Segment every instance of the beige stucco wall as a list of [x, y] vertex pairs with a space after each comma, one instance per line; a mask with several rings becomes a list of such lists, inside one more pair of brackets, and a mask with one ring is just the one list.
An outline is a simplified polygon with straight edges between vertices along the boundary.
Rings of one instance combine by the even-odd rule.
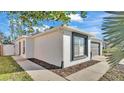
[[[72, 36], [72, 32], [70, 31], [55, 31], [48, 33], [39, 35], [39, 36], [32, 37], [28, 37], [22, 38], [16, 41], [15, 44], [15, 54], [18, 55], [19, 53], [18, 49], [19, 47], [19, 42], [21, 42], [21, 56], [25, 58], [34, 58], [50, 63], [48, 64], [58, 65], [56, 66], [61, 66], [61, 62], [63, 61], [64, 63], [64, 67], [72, 66], [73, 65], [88, 61], [89, 59], [90, 61], [91, 44], [91, 38], [88, 37], [88, 56], [87, 58], [73, 61], [71, 60], [72, 55], [72, 51], [71, 47], [72, 48], [71, 44]], [[23, 45], [23, 40], [25, 40], [26, 46], [25, 50], [25, 54], [23, 54], [23, 48], [22, 43]], [[102, 55], [102, 46], [99, 48], [101, 48], [101, 52], [100, 52]]]
[[19, 55], [19, 46], [19, 42], [21, 42], [21, 55], [19, 56], [25, 57], [23, 58], [27, 58], [26, 55], [26, 48], [25, 50], [25, 54], [23, 54], [23, 43], [24, 39], [26, 44], [26, 38], [22, 38], [18, 40], [15, 42], [15, 54], [18, 55]]
[[[21, 42], [21, 55], [19, 56], [21, 56], [25, 58], [32, 58], [34, 53], [33, 52], [34, 48], [33, 50], [33, 39], [32, 39], [25, 37], [23, 38], [22, 38], [16, 41], [15, 44], [15, 55], [19, 55], [19, 46], [19, 42]], [[23, 42], [25, 39], [25, 53], [23, 55]]]
[[62, 32], [58, 31], [57, 31], [47, 34], [37, 37], [34, 38], [34, 58], [36, 58], [40, 60], [42, 60], [51, 64], [58, 65], [56, 66], [61, 66], [61, 62], [63, 59], [63, 54], [62, 56], [63, 51], [62, 46], [62, 39], [63, 41], [62, 36]]
[[102, 56], [103, 47], [103, 43], [101, 41], [100, 43], [100, 55]]
[[15, 55], [19, 55], [19, 51], [18, 48], [19, 44], [18, 46], [18, 41], [15, 41], [14, 44], [14, 53]]
[[26, 57], [29, 58], [33, 58], [34, 56], [34, 40], [31, 38], [26, 38]]
[[5, 56], [14, 55], [14, 45], [10, 44], [5, 44], [7, 45], [3, 45], [3, 55]]
[[90, 61], [90, 40], [88, 37], [88, 57], [84, 59], [77, 60], [73, 61], [71, 60], [72, 54], [72, 50], [71, 52], [72, 48], [71, 50], [71, 44], [72, 32], [66, 31], [64, 31], [63, 38], [63, 55], [64, 67], [66, 67], [70, 66], [84, 62], [88, 61], [89, 59]]

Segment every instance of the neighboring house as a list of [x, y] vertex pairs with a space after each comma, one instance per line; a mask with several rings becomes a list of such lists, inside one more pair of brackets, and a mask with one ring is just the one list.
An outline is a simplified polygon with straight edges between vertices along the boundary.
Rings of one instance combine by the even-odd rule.
[[15, 54], [14, 51], [15, 49], [13, 44], [0, 44], [0, 56], [11, 56]]
[[91, 37], [93, 37], [94, 36], [90, 34], [85, 32], [80, 31], [77, 29], [72, 28], [67, 26], [59, 26], [61, 27], [57, 27], [47, 30], [46, 31], [35, 35], [29, 36], [22, 36], [18, 38], [15, 42], [15, 54], [18, 55], [19, 55], [25, 58], [34, 58], [48, 63], [54, 65], [61, 67], [63, 66], [64, 68], [70, 66], [84, 62], [85, 62], [91, 59], [91, 57], [98, 55], [102, 55], [102, 41]]
[[15, 47], [14, 49], [14, 44], [10, 43], [6, 43], [5, 45], [4, 39], [5, 41], [5, 37], [3, 37], [0, 33], [0, 56], [10, 56], [14, 55], [14, 53]]

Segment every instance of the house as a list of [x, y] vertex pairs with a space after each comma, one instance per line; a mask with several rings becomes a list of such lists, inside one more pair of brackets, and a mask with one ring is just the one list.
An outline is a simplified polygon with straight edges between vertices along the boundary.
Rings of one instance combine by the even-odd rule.
[[4, 39], [4, 38], [0, 33], [0, 56], [7, 56], [14, 55], [14, 45], [12, 44], [5, 44], [3, 43]]
[[65, 68], [70, 66], [84, 62], [85, 62], [91, 59], [91, 57], [99, 55], [102, 55], [102, 45], [101, 41], [95, 38], [93, 38], [93, 35], [68, 26], [59, 26], [61, 27], [57, 27], [50, 29], [38, 34], [30, 36], [22, 36], [18, 38], [15, 42], [15, 54], [18, 55], [19, 55], [25, 58], [32, 58], [40, 60], [56, 66]]

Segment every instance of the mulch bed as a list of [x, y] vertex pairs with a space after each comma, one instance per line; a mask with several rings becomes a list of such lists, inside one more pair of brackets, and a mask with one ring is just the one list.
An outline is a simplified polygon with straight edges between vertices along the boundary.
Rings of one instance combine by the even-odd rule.
[[31, 59], [27, 59], [29, 60], [39, 65], [40, 65], [45, 68], [50, 70], [53, 69], [59, 69], [60, 67], [50, 64], [41, 60], [40, 60], [33, 58], [29, 58]]
[[83, 63], [82, 63], [72, 66], [66, 68], [60, 69], [54, 69], [50, 71], [52, 71], [59, 75], [63, 77], [66, 77], [70, 75], [83, 69], [93, 65], [101, 61], [93, 60], [91, 60]]
[[120, 65], [118, 65], [111, 69], [107, 71], [107, 73], [102, 76], [104, 77], [101, 77], [99, 81], [124, 81], [124, 65], [118, 64]]
[[53, 72], [63, 77], [65, 77], [74, 73], [88, 67], [100, 62], [101, 61], [93, 60], [92, 60], [82, 63], [76, 65], [61, 69], [61, 68], [51, 64], [49, 64], [43, 61], [35, 59], [28, 59], [35, 63], [44, 67], [47, 69], [48, 69]]

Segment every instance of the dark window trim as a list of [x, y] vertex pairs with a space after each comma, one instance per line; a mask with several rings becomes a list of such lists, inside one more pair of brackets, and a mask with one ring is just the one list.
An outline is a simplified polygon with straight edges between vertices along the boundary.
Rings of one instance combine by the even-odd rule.
[[[71, 55], [72, 53], [71, 59], [72, 61], [77, 60], [83, 59], [87, 57], [88, 55], [88, 36], [80, 34], [81, 33], [72, 32], [72, 36], [71, 45], [72, 46], [71, 53], [72, 51]], [[74, 57], [74, 36], [81, 37], [85, 39], [85, 50], [84, 48], [85, 55], [76, 57]]]
[[[99, 50], [99, 56], [100, 54], [100, 46], [101, 46], [100, 42], [91, 41], [91, 45], [93, 43], [99, 44], [99, 48], [98, 46]], [[91, 52], [91, 54], [92, 54], [92, 53]]]

